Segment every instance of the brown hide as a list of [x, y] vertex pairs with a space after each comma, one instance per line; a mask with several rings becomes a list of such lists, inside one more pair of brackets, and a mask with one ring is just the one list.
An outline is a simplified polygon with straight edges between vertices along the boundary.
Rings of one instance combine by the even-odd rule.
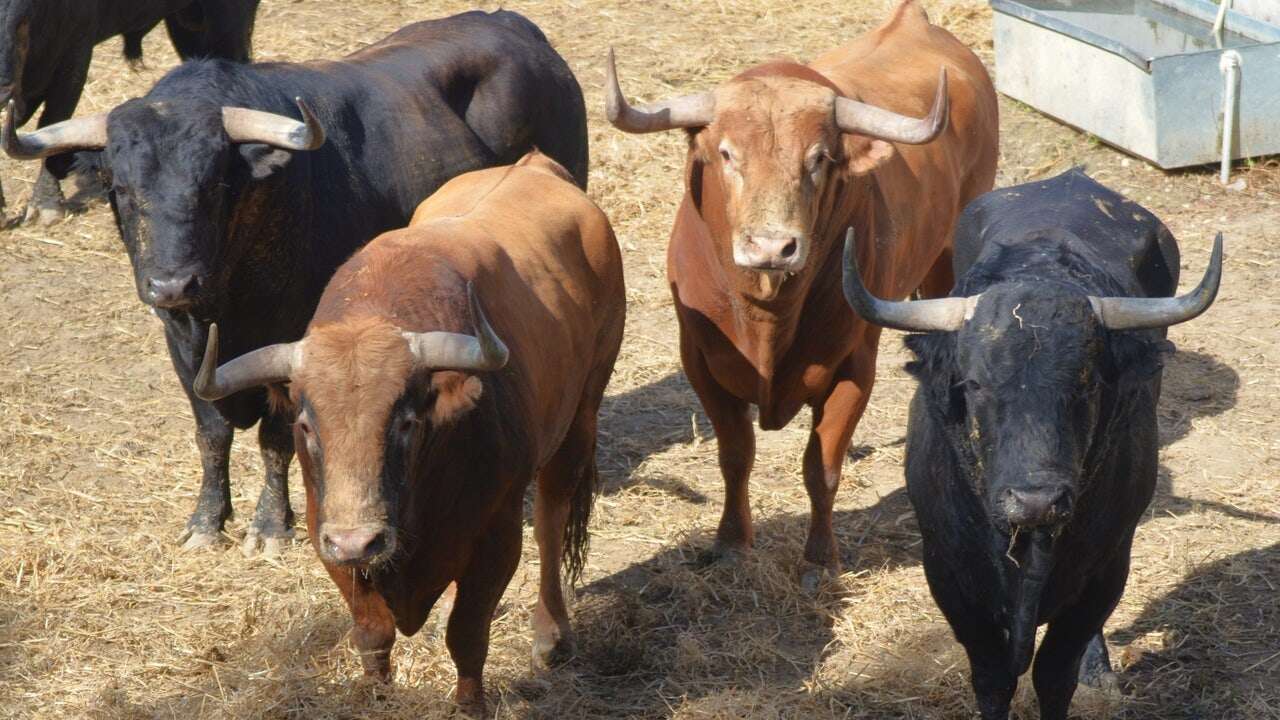
[[[884, 26], [804, 66], [776, 61], [751, 69], [716, 91], [716, 119], [704, 129], [691, 133], [685, 196], [676, 219], [668, 254], [668, 273], [686, 334], [704, 357], [715, 380], [735, 396], [759, 405], [762, 428], [784, 427], [803, 405], [822, 400], [830, 386], [832, 370], [850, 355], [864, 350], [867, 327], [844, 306], [839, 287], [839, 243], [849, 225], [856, 229], [860, 262], [868, 287], [883, 297], [901, 298], [918, 288], [949, 246], [955, 219], [968, 201], [992, 187], [997, 157], [997, 108], [993, 89], [980, 60], [946, 31], [931, 25], [915, 2], [907, 0]], [[776, 205], [806, 206], [812, 235], [809, 261], [802, 272], [781, 281], [772, 297], [761, 289], [763, 274], [735, 266], [729, 246], [745, 219], [736, 216], [717, 148], [725, 139], [738, 140], [747, 165], [763, 166], [768, 175], [757, 183], [773, 191]], [[937, 140], [921, 146], [889, 145], [857, 135], [839, 136], [829, 112], [833, 92], [906, 115], [923, 116], [929, 111], [941, 65], [949, 70], [950, 124]], [[808, 203], [793, 189], [802, 181], [803, 153], [814, 140], [828, 143], [839, 153], [825, 185]]]
[[[555, 548], [543, 548], [543, 572], [553, 566], [556, 586], [541, 597], [553, 624], [537, 629], [554, 641], [569, 631], [558, 584], [564, 525], [579, 515], [567, 505], [582, 496], [578, 480], [594, 481], [595, 415], [619, 348], [625, 312], [621, 256], [608, 220], [558, 164], [535, 151], [515, 164], [457, 176], [420, 205], [409, 227], [379, 236], [341, 267], [328, 285], [304, 340], [303, 363], [291, 378], [293, 399], [302, 409], [297, 437], [306, 490], [312, 542], [319, 548], [318, 528], [331, 521], [350, 523], [390, 518], [401, 541], [395, 558], [367, 571], [325, 562], [351, 608], [357, 625], [353, 637], [370, 673], [384, 675], [395, 626], [414, 634], [447, 584], [457, 582], [458, 592], [450, 622], [449, 645], [459, 669], [459, 696], [464, 705], [476, 699], [490, 613], [519, 560], [523, 493], [529, 481], [546, 466], [567, 468], [568, 475], [539, 479], [539, 502], [551, 520], [536, 519], [541, 546], [545, 529]], [[471, 282], [491, 324], [510, 351], [509, 363], [497, 372], [475, 374], [417, 368], [401, 331], [473, 333], [465, 291]], [[433, 399], [420, 421], [431, 426], [404, 481], [409, 488], [392, 499], [383, 488], [384, 438], [389, 423], [401, 422], [393, 406], [415, 392]]]
[[[841, 294], [841, 246], [846, 227], [856, 229], [858, 260], [868, 287], [881, 297], [900, 299], [918, 288], [927, 296], [945, 295], [953, 286], [950, 243], [956, 219], [966, 203], [992, 187], [998, 154], [998, 117], [994, 89], [981, 62], [949, 33], [932, 25], [914, 0], [905, 0], [882, 27], [805, 65], [780, 60], [752, 68], [714, 91], [714, 117], [706, 126], [689, 130], [685, 196], [678, 211], [668, 251], [668, 274], [679, 320], [683, 367], [715, 429], [726, 494], [716, 545], [722, 552], [747, 548], [754, 542], [747, 487], [756, 449], [748, 404], [759, 406], [758, 425], [766, 430], [785, 427], [805, 404], [813, 408], [814, 424], [803, 459], [803, 476], [812, 504], [803, 585], [814, 589], [822, 571], [839, 571], [839, 555], [832, 525], [832, 509], [845, 454], [872, 390], [880, 331], [853, 315]], [[909, 145], [841, 132], [834, 122], [837, 94], [913, 118], [929, 114], [943, 66], [948, 75], [949, 125], [932, 143]]]

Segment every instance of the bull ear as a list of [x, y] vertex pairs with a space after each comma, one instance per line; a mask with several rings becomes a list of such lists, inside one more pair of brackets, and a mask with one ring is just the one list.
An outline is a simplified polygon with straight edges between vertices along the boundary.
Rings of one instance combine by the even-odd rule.
[[433, 427], [442, 427], [457, 421], [476, 407], [483, 392], [483, 382], [477, 376], [455, 371], [436, 371], [431, 378], [434, 400], [431, 409], [431, 419]]
[[249, 166], [252, 176], [256, 180], [266, 179], [285, 167], [293, 157], [291, 152], [260, 143], [247, 143], [237, 146], [241, 156]]
[[871, 173], [893, 157], [896, 151], [891, 143], [877, 139], [873, 139], [858, 135], [846, 135], [844, 142], [848, 166], [854, 175], [865, 175]]

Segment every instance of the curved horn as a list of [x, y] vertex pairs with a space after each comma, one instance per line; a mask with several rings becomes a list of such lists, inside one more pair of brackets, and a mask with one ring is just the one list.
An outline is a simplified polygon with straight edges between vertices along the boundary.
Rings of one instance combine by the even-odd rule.
[[232, 141], [238, 143], [260, 143], [287, 150], [300, 151], [315, 150], [325, 143], [325, 132], [318, 120], [299, 96], [295, 101], [304, 121], [300, 122], [286, 116], [263, 111], [225, 106], [222, 110], [225, 131]]
[[193, 383], [193, 391], [199, 397], [207, 401], [218, 400], [240, 391], [268, 384], [288, 381], [294, 368], [299, 364], [303, 341], [270, 345], [238, 357], [221, 366], [217, 366], [218, 346], [218, 328], [216, 323], [210, 325], [208, 340], [201, 365]]
[[403, 332], [419, 367], [471, 371], [492, 371], [500, 369], [506, 365], [509, 357], [508, 349], [490, 325], [480, 305], [473, 283], [468, 282], [467, 293], [475, 336], [448, 332]]
[[842, 132], [860, 134], [892, 142], [908, 144], [923, 144], [932, 141], [945, 129], [949, 116], [949, 99], [946, 67], [942, 67], [931, 112], [925, 118], [913, 118], [847, 98], [836, 97], [835, 114], [836, 124]]
[[1199, 284], [1194, 290], [1179, 296], [1168, 298], [1101, 297], [1090, 296], [1089, 300], [1100, 323], [1111, 330], [1163, 328], [1193, 319], [1209, 308], [1216, 298], [1221, 278], [1223, 247], [1223, 236], [1220, 231], [1216, 236], [1209, 264]]
[[607, 59], [605, 96], [607, 118], [616, 128], [629, 133], [648, 133], [680, 128], [693, 128], [702, 127], [710, 123], [714, 116], [715, 99], [711, 92], [706, 92], [633, 107], [627, 101], [621, 90], [617, 77], [614, 50], [610, 48]]
[[16, 101], [9, 100], [4, 123], [2, 144], [4, 150], [10, 157], [20, 160], [35, 160], [74, 151], [103, 149], [107, 142], [107, 115], [103, 114], [71, 119], [45, 127], [29, 134], [19, 135], [15, 127]]
[[971, 316], [981, 295], [974, 296], [898, 302], [882, 300], [872, 295], [863, 285], [857, 263], [853, 228], [847, 230], [844, 252], [843, 290], [846, 300], [856, 314], [872, 324], [910, 332], [957, 331]]

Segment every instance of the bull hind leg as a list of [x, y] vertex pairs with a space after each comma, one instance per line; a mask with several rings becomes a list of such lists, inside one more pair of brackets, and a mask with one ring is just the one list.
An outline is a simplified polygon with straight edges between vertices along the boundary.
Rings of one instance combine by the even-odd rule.
[[748, 403], [732, 395], [714, 380], [700, 352], [682, 341], [682, 359], [686, 374], [716, 433], [719, 465], [725, 485], [725, 501], [712, 552], [713, 557], [732, 559], [734, 555], [748, 551], [754, 543], [754, 532], [749, 501], [749, 480], [755, 457], [755, 438]]
[[867, 405], [875, 376], [876, 345], [879, 331], [869, 331], [858, 353], [850, 357], [837, 373], [834, 385], [825, 400], [813, 409], [813, 428], [805, 451], [803, 468], [805, 485], [810, 499], [811, 514], [804, 554], [806, 565], [801, 578], [802, 588], [807, 592], [816, 592], [824, 574], [838, 575], [840, 571], [839, 547], [833, 529], [833, 507], [841, 476], [843, 463], [854, 431]]
[[[55, 170], [68, 166], [65, 158], [53, 157], [42, 162], [32, 193], [23, 217], [23, 222], [46, 226], [65, 218], [70, 211]], [[49, 93], [37, 126], [42, 128], [69, 119], [74, 114], [85, 82], [92, 54], [91, 47], [62, 66], [58, 85]]]
[[247, 531], [242, 546], [242, 551], [246, 557], [252, 557], [260, 552], [267, 557], [274, 557], [294, 538], [294, 516], [288, 496], [288, 470], [294, 454], [294, 446], [290, 423], [287, 417], [269, 411], [261, 420], [259, 426], [259, 446], [266, 474], [264, 483], [257, 505], [254, 518]]
[[581, 571], [587, 544], [587, 526], [598, 485], [596, 458], [597, 430], [599, 409], [617, 354], [617, 350], [595, 369], [588, 380], [574, 420], [559, 448], [548, 463], [538, 474], [535, 496], [535, 532], [540, 558], [539, 601], [534, 613], [532, 657], [535, 666], [549, 668], [568, 660], [574, 653], [574, 641], [565, 601], [561, 573], [562, 562], [567, 559], [570, 565], [570, 580], [574, 582]]

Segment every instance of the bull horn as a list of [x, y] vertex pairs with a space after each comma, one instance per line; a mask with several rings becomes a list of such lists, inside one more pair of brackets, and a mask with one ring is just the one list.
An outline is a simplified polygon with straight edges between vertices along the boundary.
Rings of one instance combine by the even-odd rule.
[[48, 126], [29, 134], [19, 135], [15, 127], [16, 100], [9, 100], [3, 130], [3, 149], [10, 157], [20, 160], [35, 160], [70, 152], [88, 150], [101, 150], [107, 144], [107, 115], [103, 114], [71, 119]]
[[856, 314], [872, 324], [910, 332], [958, 331], [972, 314], [981, 295], [900, 302], [882, 300], [872, 295], [864, 286], [857, 263], [853, 230], [851, 226], [847, 231], [844, 249], [843, 289], [846, 300]]
[[1193, 290], [1180, 296], [1165, 298], [1099, 297], [1090, 296], [1089, 300], [1100, 323], [1111, 330], [1149, 329], [1166, 327], [1193, 319], [1209, 308], [1216, 298], [1221, 278], [1223, 247], [1223, 236], [1220, 231], [1216, 236], [1209, 264], [1198, 286]]
[[480, 305], [473, 283], [468, 282], [467, 290], [472, 322], [475, 332], [475, 336], [456, 333], [435, 331], [429, 332], [403, 332], [419, 368], [473, 371], [494, 371], [506, 366], [509, 356], [508, 349], [489, 323]]
[[859, 134], [891, 142], [916, 145], [931, 142], [946, 128], [949, 115], [949, 99], [946, 67], [940, 71], [936, 93], [930, 113], [925, 118], [915, 118], [895, 113], [881, 108], [844, 97], [836, 97], [835, 120], [838, 127], [842, 132]]
[[278, 114], [252, 109], [233, 107], [222, 107], [223, 122], [226, 133], [234, 143], [260, 143], [287, 150], [306, 151], [318, 149], [325, 143], [325, 132], [318, 119], [299, 96], [295, 101], [303, 118], [303, 122]]
[[606, 115], [611, 124], [622, 131], [630, 133], [650, 133], [679, 128], [698, 128], [708, 125], [714, 117], [715, 100], [712, 93], [706, 92], [633, 107], [627, 101], [618, 83], [614, 50], [609, 48], [606, 71]]
[[193, 392], [199, 397], [207, 401], [215, 401], [246, 389], [289, 380], [294, 368], [300, 364], [303, 341], [270, 345], [238, 357], [221, 366], [217, 366], [218, 348], [218, 328], [216, 324], [210, 324], [208, 340], [201, 365], [193, 383]]

